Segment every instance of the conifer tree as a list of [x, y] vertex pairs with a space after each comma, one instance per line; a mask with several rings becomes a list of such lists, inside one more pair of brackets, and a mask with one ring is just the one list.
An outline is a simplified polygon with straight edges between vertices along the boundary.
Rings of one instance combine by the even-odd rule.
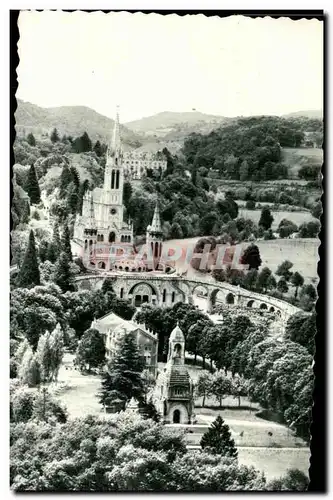
[[83, 152], [87, 152], [92, 150], [92, 143], [90, 138], [86, 131], [85, 131], [81, 137], [82, 151]]
[[29, 235], [29, 239], [27, 249], [24, 256], [23, 263], [20, 269], [18, 277], [18, 286], [25, 288], [30, 288], [37, 285], [40, 285], [40, 276], [37, 258], [37, 254], [36, 250], [34, 234], [33, 230], [31, 230]]
[[52, 241], [54, 244], [59, 256], [61, 249], [61, 242], [59, 228], [59, 224], [57, 220], [54, 222], [53, 231], [53, 236]]
[[266, 230], [270, 229], [274, 218], [271, 213], [270, 209], [268, 207], [264, 207], [261, 212], [261, 216], [258, 225], [262, 227]]
[[67, 191], [71, 182], [72, 182], [72, 175], [66, 163], [62, 169], [62, 170], [60, 178], [60, 190], [59, 194], [60, 198], [65, 198], [67, 194]]
[[50, 138], [53, 143], [55, 143], [61, 140], [60, 139], [58, 132], [56, 128], [54, 128], [51, 134]]
[[76, 211], [79, 215], [82, 215], [83, 198], [87, 190], [88, 192], [89, 188], [89, 182], [87, 179], [81, 183], [79, 188], [78, 195]]
[[234, 441], [231, 437], [230, 429], [228, 425], [224, 423], [224, 421], [220, 415], [219, 415], [212, 424], [208, 430], [203, 436], [200, 442], [201, 448], [204, 449], [208, 448], [211, 453], [236, 458], [238, 457], [238, 453]]
[[96, 154], [98, 157], [102, 156], [102, 152], [103, 153], [101, 144], [99, 140], [97, 140], [93, 148], [93, 150]]
[[40, 190], [38, 181], [34, 165], [32, 164], [29, 170], [29, 172], [26, 187], [25, 189], [28, 194], [30, 198], [31, 204], [38, 204], [40, 201]]
[[30, 146], [35, 147], [36, 145], [36, 141], [34, 135], [31, 133], [30, 132], [27, 136], [27, 141]]
[[56, 266], [54, 273], [54, 282], [61, 288], [63, 292], [72, 291], [74, 290], [73, 278], [69, 263], [69, 261], [67, 253], [62, 251], [58, 260]]
[[133, 397], [140, 402], [144, 400], [144, 393], [143, 380], [141, 376], [144, 366], [144, 362], [139, 353], [137, 344], [132, 334], [128, 333], [123, 336], [118, 345], [115, 353], [102, 377], [101, 390], [99, 394], [100, 402], [104, 405], [117, 404], [124, 410], [127, 402]]
[[65, 223], [62, 235], [61, 244], [61, 251], [65, 252], [67, 255], [70, 263], [72, 260], [72, 253], [71, 248], [70, 233], [69, 228], [67, 223]]

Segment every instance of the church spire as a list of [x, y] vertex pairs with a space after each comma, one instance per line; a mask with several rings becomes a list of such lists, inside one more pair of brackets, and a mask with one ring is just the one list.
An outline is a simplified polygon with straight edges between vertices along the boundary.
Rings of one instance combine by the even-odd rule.
[[157, 200], [154, 212], [152, 223], [150, 227], [150, 232], [153, 233], [162, 233], [161, 223], [160, 219], [159, 202], [158, 200]]
[[116, 117], [114, 123], [113, 131], [110, 143], [109, 142], [108, 152], [110, 156], [118, 156], [121, 150], [120, 128], [119, 117], [119, 106], [117, 106], [116, 111]]

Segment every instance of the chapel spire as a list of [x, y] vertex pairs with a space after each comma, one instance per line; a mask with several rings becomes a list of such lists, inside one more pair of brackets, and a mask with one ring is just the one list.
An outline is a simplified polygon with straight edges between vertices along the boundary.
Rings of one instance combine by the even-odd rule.
[[111, 140], [109, 144], [108, 150], [110, 150], [108, 152], [110, 156], [116, 156], [116, 157], [120, 154], [121, 150], [120, 126], [119, 119], [119, 106], [117, 106], [116, 109], [116, 114]]
[[150, 227], [150, 232], [153, 233], [162, 233], [162, 230], [160, 218], [159, 201], [157, 200], [155, 207], [152, 223]]

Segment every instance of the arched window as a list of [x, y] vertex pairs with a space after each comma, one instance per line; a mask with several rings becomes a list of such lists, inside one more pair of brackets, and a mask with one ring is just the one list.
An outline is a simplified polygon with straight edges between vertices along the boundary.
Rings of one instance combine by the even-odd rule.
[[121, 238], [121, 242], [124, 242], [124, 236], [122, 234]]
[[226, 303], [229, 304], [234, 304], [234, 295], [231, 293], [229, 293], [226, 297]]
[[163, 302], [163, 304], [166, 300], [166, 289], [164, 289], [163, 292], [163, 300], [162, 298]]
[[89, 240], [89, 247], [91, 247], [93, 243], [93, 241], [91, 240]]
[[100, 235], [100, 241], [103, 242], [104, 240], [104, 235]]
[[159, 249], [159, 243], [157, 242], [155, 242], [155, 248], [154, 257], [156, 258], [158, 257]]
[[151, 243], [151, 249], [152, 255], [153, 257], [154, 246], [152, 241]]
[[109, 243], [111, 243], [115, 242], [115, 234], [114, 232], [110, 232], [109, 235]]
[[85, 240], [84, 248], [87, 249], [87, 244], [88, 244], [87, 240]]
[[172, 292], [172, 304], [175, 300], [175, 292]]
[[129, 234], [128, 238], [128, 242], [131, 242], [131, 236]]
[[114, 189], [115, 183], [115, 172], [116, 171], [112, 170], [111, 179], [111, 189]]
[[118, 189], [119, 189], [119, 178], [120, 174], [118, 169], [116, 172], [116, 184], [115, 188]]
[[260, 306], [260, 309], [267, 309], [267, 305], [264, 303], [263, 302]]
[[124, 293], [124, 288], [121, 288], [120, 293], [120, 297], [122, 300]]

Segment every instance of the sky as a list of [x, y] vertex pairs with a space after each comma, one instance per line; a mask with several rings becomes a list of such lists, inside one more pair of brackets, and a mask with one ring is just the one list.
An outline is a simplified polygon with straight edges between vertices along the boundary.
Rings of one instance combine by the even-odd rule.
[[223, 18], [195, 15], [179, 16], [120, 12], [111, 14], [55, 11], [25, 11], [20, 13], [19, 21], [20, 39], [18, 43], [20, 62], [17, 70], [19, 83], [17, 97], [43, 107], [85, 105], [113, 119], [116, 107], [120, 105], [120, 118], [123, 123], [164, 111], [190, 111], [195, 109], [204, 113], [226, 116], [243, 116], [268, 114], [279, 115], [302, 110], [323, 109], [323, 24], [316, 20], [293, 21], [287, 18], [273, 19], [268, 17], [254, 19], [238, 16]]

